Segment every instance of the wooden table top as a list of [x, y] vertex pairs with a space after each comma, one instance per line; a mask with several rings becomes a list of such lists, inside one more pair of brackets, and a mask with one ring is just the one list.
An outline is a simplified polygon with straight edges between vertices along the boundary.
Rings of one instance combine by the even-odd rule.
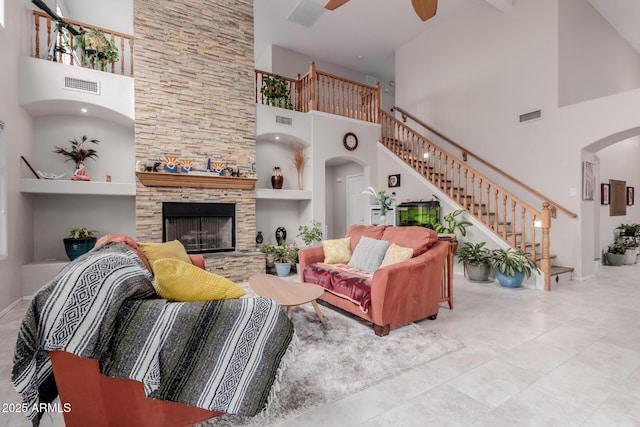
[[270, 274], [260, 274], [249, 277], [249, 283], [251, 287], [259, 296], [272, 299], [282, 306], [296, 306], [313, 301], [318, 298], [324, 293], [324, 289], [320, 286], [308, 283], [289, 281]]

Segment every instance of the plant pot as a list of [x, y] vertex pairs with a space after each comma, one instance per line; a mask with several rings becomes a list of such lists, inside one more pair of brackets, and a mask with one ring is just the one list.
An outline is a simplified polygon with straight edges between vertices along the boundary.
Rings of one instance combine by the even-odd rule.
[[91, 237], [82, 239], [64, 238], [63, 240], [64, 244], [66, 253], [70, 260], [73, 260], [91, 250], [95, 246], [97, 239], [96, 237]]
[[624, 259], [623, 264], [626, 265], [631, 265], [636, 263], [636, 262], [638, 251], [638, 250], [634, 248], [632, 249], [627, 249], [624, 255]]
[[621, 254], [607, 253], [606, 255], [607, 261], [607, 265], [612, 266], [620, 266], [624, 263], [625, 255], [626, 254]]
[[516, 272], [514, 276], [509, 276], [505, 275], [500, 272], [499, 268], [495, 269], [496, 276], [500, 285], [504, 287], [513, 288], [517, 288], [521, 287], [521, 285], [524, 279], [524, 274], [520, 272]]
[[468, 280], [475, 282], [488, 282], [491, 269], [490, 264], [484, 263], [477, 264], [473, 263], [469, 263], [465, 262], [465, 268], [467, 272]]
[[289, 274], [291, 270], [291, 263], [289, 262], [281, 263], [283, 262], [275, 262], [275, 268], [277, 276], [282, 277], [287, 277]]

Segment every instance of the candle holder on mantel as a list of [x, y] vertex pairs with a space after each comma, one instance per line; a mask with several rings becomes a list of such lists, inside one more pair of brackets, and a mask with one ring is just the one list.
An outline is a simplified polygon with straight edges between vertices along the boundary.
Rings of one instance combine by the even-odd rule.
[[282, 189], [283, 185], [283, 178], [282, 173], [280, 167], [274, 167], [273, 169], [273, 173], [271, 178], [272, 188], [275, 189]]

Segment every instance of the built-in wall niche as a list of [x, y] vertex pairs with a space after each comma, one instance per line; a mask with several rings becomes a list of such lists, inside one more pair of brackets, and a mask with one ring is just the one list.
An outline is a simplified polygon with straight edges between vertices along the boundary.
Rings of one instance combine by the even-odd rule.
[[609, 203], [610, 216], [621, 216], [626, 215], [627, 198], [626, 181], [614, 180], [609, 179], [610, 193], [610, 205]]

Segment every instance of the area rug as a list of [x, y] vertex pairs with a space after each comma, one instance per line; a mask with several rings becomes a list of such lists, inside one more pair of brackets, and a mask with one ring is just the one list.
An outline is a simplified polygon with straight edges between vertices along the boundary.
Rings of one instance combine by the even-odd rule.
[[412, 324], [393, 330], [385, 337], [376, 337], [371, 325], [349, 314], [320, 304], [320, 308], [325, 318], [325, 324], [321, 324], [310, 303], [292, 309], [292, 318], [298, 339], [295, 357], [285, 371], [280, 383], [280, 390], [265, 416], [259, 415], [253, 418], [224, 415], [198, 425], [220, 427], [243, 426], [267, 426], [290, 419], [311, 409], [334, 401], [393, 377], [404, 371], [417, 367], [464, 347], [462, 343], [428, 330], [428, 324]]

